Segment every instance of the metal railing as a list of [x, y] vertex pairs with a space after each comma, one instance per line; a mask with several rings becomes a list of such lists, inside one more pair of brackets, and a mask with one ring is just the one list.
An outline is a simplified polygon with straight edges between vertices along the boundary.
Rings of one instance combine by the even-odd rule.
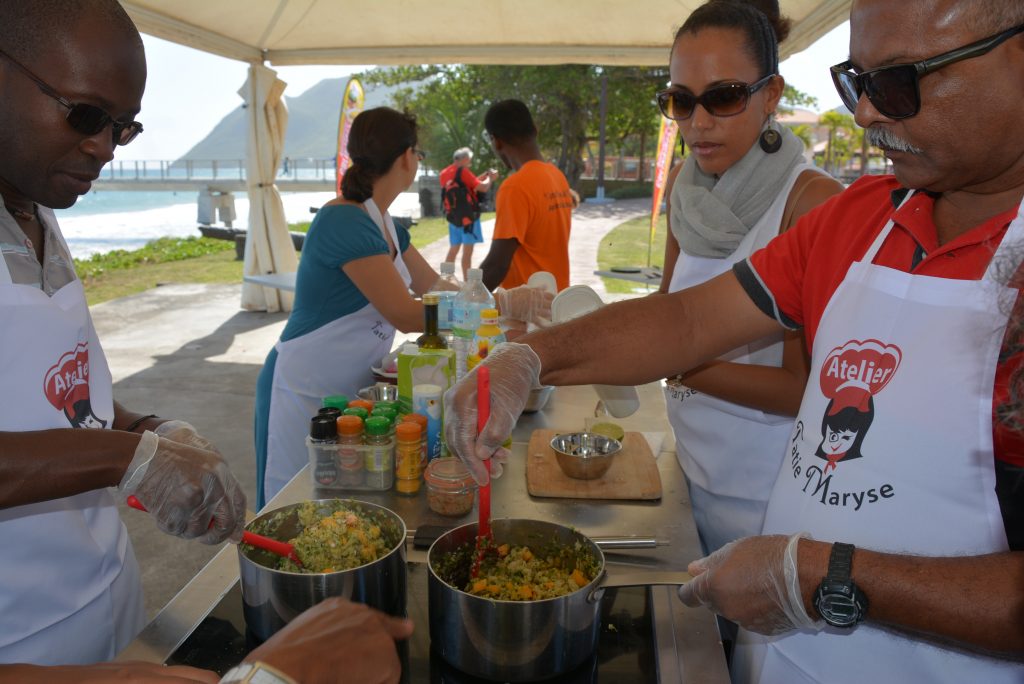
[[[115, 160], [107, 164], [100, 177], [101, 181], [131, 182], [174, 181], [246, 181], [245, 159], [198, 160], [186, 159], [182, 160]], [[333, 181], [335, 174], [335, 162], [333, 158], [284, 158], [278, 170], [277, 179], [285, 181]]]

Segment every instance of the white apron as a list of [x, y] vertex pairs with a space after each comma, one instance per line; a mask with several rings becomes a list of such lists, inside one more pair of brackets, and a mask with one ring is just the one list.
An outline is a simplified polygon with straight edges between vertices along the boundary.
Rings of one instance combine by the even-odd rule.
[[[51, 501], [0, 510], [0, 663], [81, 664], [112, 659], [143, 628], [144, 616], [139, 572], [129, 539], [111, 493], [103, 489]], [[35, 287], [13, 283], [4, 259], [0, 254], [0, 409], [0, 431], [28, 431], [70, 427], [110, 428], [113, 420], [112, 378], [95, 333], [80, 280], [74, 280], [50, 296]], [[75, 458], [74, 451], [63, 455], [70, 460]]]
[[[371, 303], [362, 308], [299, 337], [275, 344], [278, 353], [273, 376], [268, 425], [268, 440], [264, 487], [265, 500], [269, 501], [309, 460], [304, 438], [308, 435], [310, 418], [316, 414], [323, 397], [340, 393], [354, 398], [357, 389], [373, 384], [373, 376], [369, 369], [390, 352], [396, 329]], [[394, 265], [407, 287], [411, 285], [411, 276], [403, 260], [395, 227], [389, 213], [382, 216], [372, 199], [363, 203], [372, 220], [390, 236], [396, 250]]]
[[[981, 555], [1009, 549], [996, 495], [991, 421], [994, 376], [1008, 313], [1017, 292], [997, 283], [994, 276], [1024, 236], [1024, 218], [1017, 214], [982, 280], [968, 281], [914, 275], [871, 263], [894, 224], [891, 219], [860, 262], [854, 263], [827, 306], [815, 340], [810, 377], [786, 457], [771, 496], [764, 527], [765, 535], [805, 530], [821, 541], [841, 541], [877, 551], [928, 556]], [[865, 622], [848, 633], [840, 629], [767, 638], [742, 631], [734, 659], [736, 681], [800, 683], [975, 682], [995, 684], [1024, 681], [1024, 667], [963, 654], [895, 636]]]
[[[769, 495], [776, 478], [793, 422], [792, 417], [777, 415], [746, 407], [693, 390], [671, 379], [664, 388], [668, 417], [675, 433], [677, 457], [688, 479], [691, 505], [705, 553], [709, 553], [735, 539], [760, 533]], [[733, 253], [723, 259], [680, 254], [668, 290], [674, 292], [703, 283], [727, 271], [777, 236], [790, 192], [800, 174], [815, 167], [803, 162], [794, 169], [780, 194], [762, 217], [743, 238]], [[779, 367], [782, 362], [783, 349], [782, 332], [733, 350], [718, 358], [730, 362]]]

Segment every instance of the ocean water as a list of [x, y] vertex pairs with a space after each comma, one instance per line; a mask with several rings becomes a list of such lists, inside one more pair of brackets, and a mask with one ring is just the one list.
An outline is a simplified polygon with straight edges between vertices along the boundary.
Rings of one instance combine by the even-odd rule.
[[[200, 236], [197, 220], [198, 208], [198, 192], [117, 191], [91, 191], [70, 208], [56, 211], [60, 226], [74, 258], [83, 258], [117, 249], [138, 249], [151, 240], [166, 236], [175, 237]], [[312, 210], [321, 206], [335, 196], [333, 192], [303, 192], [299, 193], [281, 193], [287, 222], [292, 223], [312, 220]], [[409, 192], [400, 194], [391, 208], [392, 215], [419, 215], [418, 194]], [[247, 194], [235, 193], [235, 220], [232, 227], [247, 229], [249, 205]]]

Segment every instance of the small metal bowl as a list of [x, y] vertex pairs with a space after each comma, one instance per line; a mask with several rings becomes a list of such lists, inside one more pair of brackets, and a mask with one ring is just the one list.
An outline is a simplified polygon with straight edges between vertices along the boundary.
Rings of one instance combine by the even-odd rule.
[[555, 386], [545, 385], [531, 389], [522, 413], [533, 413], [544, 409], [554, 391]]
[[564, 473], [571, 478], [587, 480], [600, 478], [606, 473], [612, 462], [612, 457], [622, 449], [620, 441], [595, 433], [581, 432], [557, 435], [552, 439], [550, 444], [556, 455], [557, 462]]
[[379, 382], [377, 384], [359, 389], [356, 395], [361, 399], [375, 402], [382, 401], [398, 401], [398, 389], [396, 385]]

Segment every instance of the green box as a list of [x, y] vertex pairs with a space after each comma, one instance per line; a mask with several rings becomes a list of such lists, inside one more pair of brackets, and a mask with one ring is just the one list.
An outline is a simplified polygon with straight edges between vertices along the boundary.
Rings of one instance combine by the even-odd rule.
[[406, 412], [412, 412], [412, 398], [413, 386], [421, 384], [432, 384], [440, 386], [444, 393], [455, 381], [455, 351], [450, 350], [419, 350], [414, 354], [400, 353], [397, 358], [398, 372], [398, 386], [399, 402]]

